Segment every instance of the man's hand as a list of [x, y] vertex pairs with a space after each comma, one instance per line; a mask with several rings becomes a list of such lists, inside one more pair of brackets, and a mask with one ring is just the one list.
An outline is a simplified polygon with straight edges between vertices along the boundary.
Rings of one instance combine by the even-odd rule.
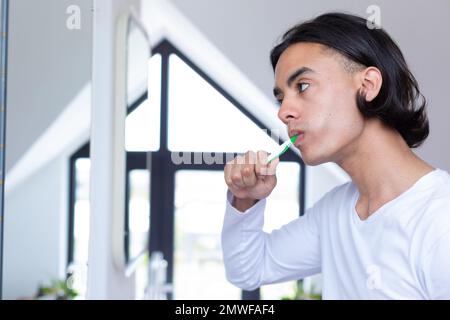
[[249, 151], [242, 156], [238, 156], [226, 164], [224, 171], [225, 180], [229, 189], [234, 196], [233, 206], [240, 211], [243, 212], [255, 204], [260, 199], [266, 198], [276, 186], [277, 181], [275, 173], [279, 161], [278, 157], [269, 164], [267, 164], [268, 153], [264, 151], [257, 152]]

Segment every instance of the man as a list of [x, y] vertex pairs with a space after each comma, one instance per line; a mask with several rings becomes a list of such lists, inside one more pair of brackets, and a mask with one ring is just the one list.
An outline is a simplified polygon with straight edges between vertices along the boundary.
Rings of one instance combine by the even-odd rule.
[[307, 165], [316, 165], [328, 162], [336, 163], [351, 176], [351, 181], [330, 191], [302, 216], [270, 234], [263, 232], [265, 200], [277, 184], [275, 172], [278, 160], [266, 164], [267, 152], [249, 152], [227, 163], [224, 173], [229, 192], [222, 234], [223, 255], [228, 280], [240, 288], [252, 290], [264, 284], [300, 279], [318, 273], [323, 275], [323, 299], [450, 299], [450, 175], [445, 171], [434, 168], [415, 155], [411, 149], [420, 145], [428, 137], [429, 128], [425, 108], [426, 103], [397, 45], [383, 29], [368, 29], [363, 18], [339, 13], [328, 13], [294, 27], [283, 35], [282, 42], [271, 51], [271, 60], [275, 74], [275, 96], [280, 104], [278, 116], [286, 124], [289, 136], [299, 135], [295, 143]]

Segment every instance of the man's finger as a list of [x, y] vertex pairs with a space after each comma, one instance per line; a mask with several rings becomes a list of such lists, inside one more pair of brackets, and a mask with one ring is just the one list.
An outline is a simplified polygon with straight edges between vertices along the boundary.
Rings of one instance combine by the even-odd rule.
[[243, 165], [242, 168], [241, 173], [243, 181], [243, 182], [247, 187], [251, 187], [255, 185], [257, 181], [257, 178], [255, 173], [256, 153], [252, 151], [249, 151], [247, 155], [247, 160], [248, 160], [247, 164]]
[[280, 161], [281, 160], [277, 157], [268, 164], [267, 175], [275, 175], [276, 173], [276, 169]]
[[257, 176], [263, 176], [267, 175], [268, 170], [268, 166], [267, 162], [268, 154], [266, 151], [258, 151], [257, 154], [257, 162], [255, 166], [255, 171]]

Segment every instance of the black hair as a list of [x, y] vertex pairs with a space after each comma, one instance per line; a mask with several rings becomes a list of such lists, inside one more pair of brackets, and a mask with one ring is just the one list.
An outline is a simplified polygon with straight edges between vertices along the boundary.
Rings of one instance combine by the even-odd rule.
[[382, 85], [378, 94], [372, 101], [366, 101], [365, 96], [359, 91], [356, 96], [357, 106], [364, 117], [369, 118], [377, 117], [385, 124], [399, 132], [410, 148], [415, 148], [422, 144], [429, 134], [429, 124], [425, 109], [426, 105], [426, 98], [420, 93], [417, 81], [410, 71], [402, 53], [391, 37], [381, 28], [370, 28], [365, 19], [351, 14], [334, 12], [324, 14], [295, 26], [288, 30], [282, 37], [281, 42], [272, 49], [270, 57], [273, 71], [281, 55], [288, 47], [296, 43], [305, 42], [321, 44], [336, 51], [351, 61], [366, 67], [373, 66], [379, 69], [382, 75]]

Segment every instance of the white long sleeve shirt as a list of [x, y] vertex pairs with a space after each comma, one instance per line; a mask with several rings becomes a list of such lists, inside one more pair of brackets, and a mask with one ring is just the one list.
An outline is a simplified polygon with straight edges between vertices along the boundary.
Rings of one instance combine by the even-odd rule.
[[354, 184], [350, 182], [335, 188], [329, 192], [302, 216], [269, 234], [263, 231], [266, 199], [262, 199], [244, 213], [237, 211], [232, 205], [232, 194], [228, 191], [222, 235], [223, 255], [227, 279], [241, 289], [252, 290], [262, 285], [300, 279], [321, 272], [323, 277], [323, 299], [450, 299], [450, 174], [438, 168], [422, 177], [411, 187], [399, 196], [385, 204], [364, 221], [358, 217], [355, 207], [359, 194]]

